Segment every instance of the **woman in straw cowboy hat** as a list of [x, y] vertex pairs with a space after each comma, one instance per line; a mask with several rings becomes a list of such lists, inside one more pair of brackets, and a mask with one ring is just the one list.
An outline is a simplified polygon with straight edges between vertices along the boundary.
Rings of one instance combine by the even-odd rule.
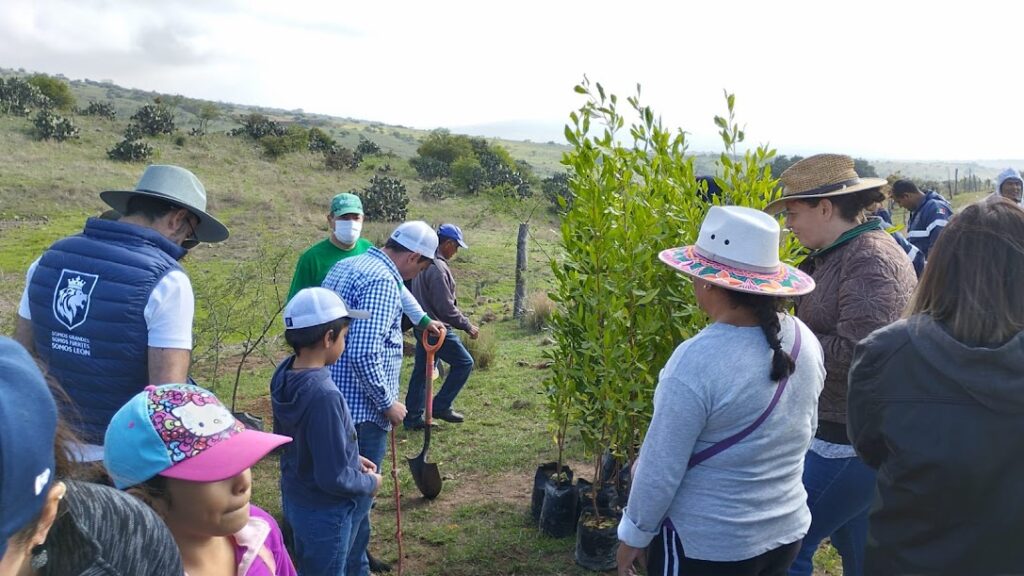
[[654, 400], [654, 414], [640, 453], [628, 504], [619, 526], [618, 574], [629, 574], [648, 546], [648, 574], [705, 574], [778, 575], [785, 574], [811, 521], [801, 480], [804, 456], [817, 420], [817, 400], [825, 378], [821, 347], [808, 327], [794, 317], [781, 312], [784, 299], [813, 291], [814, 283], [810, 276], [778, 261], [779, 225], [771, 216], [750, 208], [713, 206], [702, 224], [696, 245], [666, 250], [659, 255], [663, 262], [692, 278], [697, 303], [714, 322], [678, 347], [661, 372]]
[[872, 332], [897, 320], [907, 305], [917, 280], [909, 258], [887, 232], [879, 218], [866, 218], [863, 209], [882, 198], [883, 179], [858, 177], [851, 157], [834, 154], [821, 154], [799, 161], [781, 174], [782, 196], [764, 209], [773, 215], [785, 210], [787, 226], [810, 252], [799, 267], [816, 281], [817, 290], [796, 300], [796, 312], [818, 338], [824, 350], [827, 375], [818, 410], [818, 428], [806, 457], [803, 479], [813, 520], [790, 574], [804, 576], [812, 574], [812, 558], [821, 541], [829, 537], [843, 559], [844, 576], [862, 575], [868, 509], [874, 492], [875, 473], [858, 458], [847, 435], [847, 378], [855, 344]]
[[907, 574], [942, 574], [959, 575], [1020, 574], [1024, 569], [1024, 549], [1019, 541], [1024, 528], [1024, 458], [1024, 294], [1019, 290], [1024, 280], [1024, 211], [1010, 200], [975, 203], [956, 216], [937, 241], [905, 318], [873, 333], [858, 345], [849, 376], [849, 431], [856, 450], [867, 464], [880, 472], [870, 517], [865, 572], [872, 575]]

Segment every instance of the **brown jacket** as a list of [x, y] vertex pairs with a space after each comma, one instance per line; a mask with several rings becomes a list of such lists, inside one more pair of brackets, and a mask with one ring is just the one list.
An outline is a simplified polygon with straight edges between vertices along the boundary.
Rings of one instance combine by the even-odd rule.
[[855, 345], [875, 330], [891, 324], [901, 317], [916, 286], [917, 280], [911, 261], [890, 235], [881, 229], [867, 231], [834, 248], [806, 258], [799, 268], [812, 275], [816, 283], [815, 291], [797, 299], [797, 316], [816, 334], [823, 348], [826, 372], [825, 385], [819, 399], [819, 421], [845, 424], [847, 420], [847, 380]]

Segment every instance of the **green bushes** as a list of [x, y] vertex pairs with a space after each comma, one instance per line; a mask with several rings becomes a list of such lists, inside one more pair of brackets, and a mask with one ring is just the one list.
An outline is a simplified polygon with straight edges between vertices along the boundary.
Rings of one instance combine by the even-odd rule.
[[174, 132], [175, 128], [174, 116], [172, 110], [157, 97], [153, 104], [148, 104], [141, 107], [136, 112], [131, 118], [132, 123], [137, 127], [142, 134], [150, 136], [156, 136], [162, 134], [170, 134]]
[[325, 154], [337, 146], [337, 142], [321, 129], [315, 127], [310, 129], [308, 139], [308, 150], [312, 152], [324, 153]]
[[108, 157], [112, 160], [128, 162], [141, 162], [149, 159], [153, 153], [153, 147], [144, 140], [133, 138], [127, 133], [125, 138], [108, 151]]
[[532, 194], [531, 183], [535, 178], [528, 163], [515, 161], [505, 148], [484, 139], [452, 134], [446, 130], [434, 130], [422, 143], [417, 150], [418, 156], [408, 161], [422, 180], [431, 181], [449, 178], [452, 185], [460, 194], [477, 195], [489, 189], [499, 190], [501, 194], [524, 198]]
[[38, 112], [33, 122], [37, 136], [41, 139], [61, 142], [71, 139], [77, 139], [79, 136], [79, 129], [74, 125], [70, 119], [58, 115], [47, 109], [43, 109]]
[[365, 216], [367, 220], [376, 221], [394, 222], [403, 221], [406, 217], [409, 200], [406, 187], [399, 179], [381, 175], [374, 175], [371, 179], [368, 186], [357, 194], [362, 201]]
[[325, 166], [329, 169], [336, 170], [354, 169], [359, 166], [359, 161], [353, 151], [348, 148], [337, 146], [333, 146], [324, 153]]
[[438, 200], [453, 197], [457, 194], [455, 188], [448, 180], [441, 180], [425, 183], [421, 189], [421, 197], [426, 200]]
[[0, 78], [0, 113], [18, 116], [29, 116], [35, 110], [43, 109], [51, 107], [51, 103], [38, 87], [21, 78], [10, 78], [6, 79]]
[[26, 82], [36, 87], [48, 100], [51, 106], [60, 110], [71, 111], [75, 110], [75, 99], [67, 82], [55, 77], [48, 76], [44, 74], [36, 74], [27, 78]]
[[[561, 222], [563, 259], [551, 262], [556, 285], [551, 295], [558, 306], [550, 322], [555, 345], [546, 353], [553, 363], [548, 385], [549, 412], [560, 450], [569, 427], [579, 430], [586, 450], [597, 458], [607, 449], [621, 457], [634, 457], [651, 417], [653, 393], [659, 371], [678, 344], [701, 329], [707, 322], [696, 304], [690, 285], [657, 260], [658, 251], [694, 241], [708, 206], [697, 193], [693, 156], [688, 155], [684, 131], [666, 129], [651, 108], [640, 104], [639, 95], [628, 98], [629, 115], [640, 119], [628, 128], [631, 143], [620, 134], [626, 123], [616, 96], [606, 94], [602, 86], [585, 81], [575, 89], [587, 102], [572, 114], [564, 135], [573, 149], [564, 155], [572, 201]], [[715, 117], [725, 148], [719, 160], [719, 180], [726, 192], [714, 202], [762, 207], [772, 199], [775, 182], [768, 166], [773, 152], [762, 147], [738, 157], [735, 146], [744, 136], [733, 119], [733, 96], [727, 95], [728, 117]]]
[[289, 153], [305, 150], [309, 148], [309, 132], [304, 128], [300, 126], [289, 126], [282, 135], [267, 135], [261, 138], [259, 141], [265, 155], [275, 159]]
[[79, 115], [100, 117], [110, 120], [116, 119], [116, 112], [111, 103], [91, 101], [87, 107], [78, 111]]

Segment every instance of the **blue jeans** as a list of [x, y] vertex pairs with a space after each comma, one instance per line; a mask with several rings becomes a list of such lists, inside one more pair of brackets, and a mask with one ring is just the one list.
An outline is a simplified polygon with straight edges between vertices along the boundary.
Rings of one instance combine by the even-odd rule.
[[295, 562], [299, 576], [345, 576], [350, 551], [354, 534], [353, 525], [356, 502], [352, 500], [332, 506], [313, 509], [298, 505], [283, 498], [283, 513], [293, 532]]
[[810, 576], [813, 571], [813, 556], [824, 539], [830, 537], [831, 542], [842, 558], [844, 576], [859, 576], [863, 574], [864, 554], [868, 525], [868, 512], [874, 497], [876, 473], [858, 458], [842, 458], [828, 459], [808, 450], [805, 459], [803, 482], [808, 495], [808, 505], [813, 519], [800, 551], [789, 572], [789, 576]]
[[[362, 496], [355, 499], [355, 510], [353, 516], [353, 525], [354, 533], [348, 559], [348, 576], [369, 576], [370, 572], [366, 552], [370, 537], [370, 522], [369, 515], [373, 500], [373, 496]], [[372, 422], [363, 422], [356, 425], [359, 454], [373, 462], [377, 467], [379, 472], [387, 447], [388, 432]]]
[[[453, 402], [467, 381], [475, 363], [454, 330], [449, 330], [441, 347], [436, 353], [436, 357], [448, 364], [450, 370], [439, 392], [434, 395], [432, 411], [436, 413], [451, 409]], [[422, 419], [425, 406], [426, 351], [422, 343], [422, 330], [414, 329], [416, 341], [415, 365], [411, 375], [405, 402], [408, 412], [404, 422], [410, 424]]]

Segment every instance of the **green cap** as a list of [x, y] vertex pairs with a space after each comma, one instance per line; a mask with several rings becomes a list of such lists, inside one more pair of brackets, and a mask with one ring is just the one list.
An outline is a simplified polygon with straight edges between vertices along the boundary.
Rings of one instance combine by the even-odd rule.
[[362, 203], [359, 197], [350, 193], [342, 193], [337, 195], [332, 199], [331, 206], [331, 213], [335, 216], [341, 216], [347, 214], [356, 214], [363, 215], [363, 210]]

